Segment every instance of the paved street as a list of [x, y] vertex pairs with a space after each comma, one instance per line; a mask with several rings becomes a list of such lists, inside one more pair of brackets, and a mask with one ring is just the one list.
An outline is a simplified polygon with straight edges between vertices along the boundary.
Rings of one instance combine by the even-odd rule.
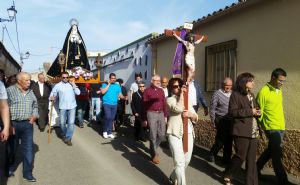
[[[139, 185], [151, 185], [156, 184], [165, 185], [169, 185], [168, 177], [172, 169], [173, 164], [169, 149], [163, 147], [161, 151], [161, 164], [155, 165], [149, 162], [148, 151], [148, 143], [140, 143], [134, 141], [131, 127], [122, 127], [119, 133], [115, 139], [104, 139], [98, 134], [99, 124], [92, 127], [86, 127], [82, 129], [76, 127], [72, 147], [66, 145], [58, 138], [59, 132], [58, 128], [52, 135], [50, 144], [47, 143], [47, 133], [40, 133], [36, 126], [35, 128], [35, 158], [33, 175], [37, 178], [37, 183], [29, 183], [22, 180], [21, 173], [16, 173], [16, 176], [8, 180], [7, 185], [21, 184], [26, 185], [34, 184], [41, 185]], [[191, 163], [187, 170], [187, 184], [194, 185], [222, 184], [222, 168], [212, 163], [209, 163], [205, 160], [208, 152], [204, 149], [196, 147], [194, 153]], [[275, 179], [273, 173], [269, 170], [263, 173], [272, 174], [263, 176], [267, 180], [260, 183], [267, 185], [275, 184]], [[239, 180], [234, 182], [239, 185], [245, 175], [241, 171]], [[21, 167], [19, 164], [19, 172]]]

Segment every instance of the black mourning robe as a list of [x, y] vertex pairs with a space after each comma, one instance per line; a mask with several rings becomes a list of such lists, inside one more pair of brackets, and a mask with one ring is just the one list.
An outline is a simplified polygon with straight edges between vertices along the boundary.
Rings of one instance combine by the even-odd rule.
[[[82, 42], [80, 44], [74, 43], [71, 42], [70, 38], [70, 34], [72, 30], [72, 25], [70, 29], [68, 32], [64, 42], [63, 48], [63, 52], [65, 55], [66, 62], [65, 60], [64, 72], [67, 69], [71, 69], [75, 67], [79, 67], [79, 66], [85, 69], [90, 70], [90, 67], [87, 56], [86, 47], [83, 40], [78, 28], [77, 26], [77, 31]], [[61, 72], [60, 66], [58, 60], [59, 55], [58, 55], [52, 64], [48, 72], [47, 73], [48, 76], [53, 77], [60, 76]]]

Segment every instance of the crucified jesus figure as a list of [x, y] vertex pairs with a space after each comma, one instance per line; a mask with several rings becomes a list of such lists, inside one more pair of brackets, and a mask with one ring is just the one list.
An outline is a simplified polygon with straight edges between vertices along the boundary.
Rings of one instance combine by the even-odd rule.
[[204, 36], [203, 36], [198, 40], [194, 41], [194, 37], [192, 34], [188, 33], [185, 38], [185, 40], [184, 40], [177, 35], [175, 31], [173, 31], [173, 35], [178, 41], [182, 42], [185, 47], [187, 51], [186, 55], [185, 56], [185, 63], [188, 68], [187, 73], [187, 82], [189, 82], [192, 78], [192, 76], [195, 71], [195, 59], [194, 55], [195, 45], [200, 43], [204, 38]]

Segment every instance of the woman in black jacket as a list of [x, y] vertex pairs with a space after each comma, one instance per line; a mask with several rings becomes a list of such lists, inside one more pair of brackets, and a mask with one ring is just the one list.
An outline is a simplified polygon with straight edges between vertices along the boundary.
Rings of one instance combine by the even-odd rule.
[[234, 90], [230, 98], [228, 114], [232, 117], [233, 121], [232, 129], [232, 133], [234, 140], [236, 153], [233, 157], [231, 161], [225, 170], [224, 180], [226, 185], [230, 185], [232, 176], [239, 170], [245, 160], [246, 160], [246, 168], [247, 174], [246, 181], [246, 185], [257, 185], [258, 181], [256, 165], [256, 155], [259, 132], [257, 123], [256, 118], [260, 115], [260, 111], [257, 103], [256, 103], [254, 95], [251, 91], [254, 86], [254, 76], [250, 73], [241, 73], [237, 78], [235, 85]]

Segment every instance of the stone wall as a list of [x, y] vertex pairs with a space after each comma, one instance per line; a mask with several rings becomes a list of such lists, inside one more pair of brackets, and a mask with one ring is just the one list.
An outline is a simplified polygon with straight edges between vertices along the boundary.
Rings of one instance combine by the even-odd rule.
[[[300, 177], [300, 130], [286, 130], [286, 131], [283, 144], [283, 162], [287, 172], [296, 176], [296, 177]], [[194, 128], [195, 130], [196, 137], [195, 141], [197, 145], [198, 144], [207, 148], [211, 148], [214, 142], [215, 134], [215, 130], [212, 126], [211, 122], [207, 120], [200, 120], [198, 125], [197, 123]], [[265, 136], [263, 136], [260, 140], [258, 148], [258, 154], [257, 156], [261, 155], [260, 154], [264, 149], [267, 145], [267, 140]], [[272, 167], [271, 162], [269, 162], [267, 166]]]

